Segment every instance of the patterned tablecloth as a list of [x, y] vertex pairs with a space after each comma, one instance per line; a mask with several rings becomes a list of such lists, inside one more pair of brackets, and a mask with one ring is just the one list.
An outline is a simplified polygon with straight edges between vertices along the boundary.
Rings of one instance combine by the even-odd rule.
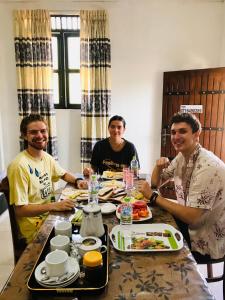
[[[197, 270], [195, 262], [185, 242], [183, 249], [174, 252], [152, 253], [122, 253], [115, 250], [110, 243], [109, 283], [103, 292], [98, 295], [87, 295], [83, 294], [78, 296], [79, 300], [91, 299], [124, 300], [153, 300], [157, 299], [170, 300], [182, 300], [180, 299], [200, 300], [215, 299], [209, 290], [206, 281]], [[43, 296], [33, 298], [26, 285], [29, 275], [56, 220], [70, 217], [68, 214], [63, 216], [50, 215], [41, 228], [36, 238], [33, 243], [29, 244], [14, 270], [0, 297], [0, 299], [21, 300], [35, 299], [39, 300], [43, 300]], [[176, 227], [176, 224], [172, 216], [166, 212], [157, 207], [152, 209], [153, 219], [149, 220], [149, 223], [165, 223], [170, 224]], [[104, 222], [108, 225], [109, 230], [119, 222], [114, 214], [104, 217]], [[52, 296], [47, 299], [69, 299], [67, 300], [78, 299], [74, 296], [62, 296], [56, 297]]]

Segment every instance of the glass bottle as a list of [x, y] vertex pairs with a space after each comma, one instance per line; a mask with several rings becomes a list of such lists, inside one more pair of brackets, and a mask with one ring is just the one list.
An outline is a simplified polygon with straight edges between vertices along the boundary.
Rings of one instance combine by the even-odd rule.
[[134, 175], [134, 178], [138, 178], [139, 168], [138, 160], [136, 159], [136, 155], [134, 155], [132, 159], [130, 164], [130, 168]]
[[125, 197], [123, 202], [120, 207], [120, 224], [123, 225], [131, 225], [132, 223], [132, 216], [133, 210], [131, 202], [131, 198], [129, 197]]
[[97, 176], [97, 174], [92, 174], [90, 178], [89, 187], [89, 203], [94, 203], [98, 204], [98, 192], [99, 186]]

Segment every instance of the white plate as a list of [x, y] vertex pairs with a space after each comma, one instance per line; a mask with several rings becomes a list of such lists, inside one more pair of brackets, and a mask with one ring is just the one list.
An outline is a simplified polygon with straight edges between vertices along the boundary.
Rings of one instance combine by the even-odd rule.
[[123, 182], [116, 180], [111, 180], [107, 181], [101, 182], [100, 186], [103, 187], [111, 187], [120, 188], [124, 188], [125, 184]]
[[[183, 237], [180, 231], [177, 230], [172, 226], [168, 224], [159, 223], [157, 224], [135, 224], [123, 226], [124, 225], [118, 225], [114, 227], [110, 233], [110, 238], [113, 244], [114, 248], [120, 251], [129, 252], [159, 252], [176, 251], [180, 250], [183, 246]], [[151, 248], [153, 242], [158, 248]], [[163, 247], [159, 249], [160, 245]]]
[[[152, 218], [152, 214], [150, 209], [147, 205], [147, 209], [149, 213], [150, 214], [146, 217], [140, 217], [140, 219], [136, 220], [134, 220], [132, 221], [136, 223], [137, 222], [142, 222], [148, 220]], [[121, 203], [117, 208], [116, 211], [116, 215], [118, 219], [120, 219], [120, 215], [119, 210], [118, 212], [120, 205], [121, 207]]]
[[71, 277], [57, 284], [58, 283], [46, 283], [40, 280], [45, 275], [41, 274], [41, 270], [44, 266], [45, 268], [45, 261], [42, 262], [36, 267], [35, 272], [35, 278], [38, 283], [42, 286], [45, 287], [64, 287], [70, 284], [76, 280], [78, 278], [80, 270], [79, 265], [79, 264], [75, 258], [71, 257], [67, 258], [69, 259], [68, 265], [69, 265], [68, 273], [73, 273], [75, 274]]
[[109, 180], [115, 179], [116, 180], [122, 180], [123, 178], [123, 172], [106, 171], [104, 171], [101, 177], [101, 178]]
[[79, 198], [84, 199], [84, 200], [88, 198], [88, 190], [84, 190], [71, 188], [64, 188], [66, 189], [62, 190], [61, 199], [67, 198], [70, 197], [68, 198], [73, 199], [75, 200]]
[[112, 203], [102, 203], [104, 204], [99, 204], [101, 208], [101, 213], [104, 214], [110, 214], [115, 212], [116, 210], [116, 205]]

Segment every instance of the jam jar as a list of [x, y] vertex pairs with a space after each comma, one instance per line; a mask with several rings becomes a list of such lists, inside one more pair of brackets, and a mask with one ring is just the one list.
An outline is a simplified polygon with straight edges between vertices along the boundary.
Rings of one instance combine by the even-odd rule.
[[102, 284], [104, 278], [104, 274], [103, 261], [102, 254], [98, 251], [89, 251], [85, 253], [83, 257], [83, 266], [86, 280], [90, 282], [95, 284], [100, 285]]

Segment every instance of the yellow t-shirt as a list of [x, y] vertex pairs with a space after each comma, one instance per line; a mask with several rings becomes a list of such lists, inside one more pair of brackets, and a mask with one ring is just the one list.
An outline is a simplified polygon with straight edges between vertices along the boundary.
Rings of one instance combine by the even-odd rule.
[[[52, 156], [45, 152], [43, 157], [41, 160], [33, 157], [25, 150], [18, 154], [8, 168], [7, 175], [9, 180], [10, 194], [10, 204], [18, 206], [31, 204], [32, 205], [49, 203], [54, 195], [54, 187], [53, 183], [59, 180], [66, 172], [64, 169], [62, 169]], [[26, 238], [28, 243], [32, 241], [37, 231], [46, 217], [47, 213], [34, 217], [17, 217], [17, 220], [21, 235]]]

